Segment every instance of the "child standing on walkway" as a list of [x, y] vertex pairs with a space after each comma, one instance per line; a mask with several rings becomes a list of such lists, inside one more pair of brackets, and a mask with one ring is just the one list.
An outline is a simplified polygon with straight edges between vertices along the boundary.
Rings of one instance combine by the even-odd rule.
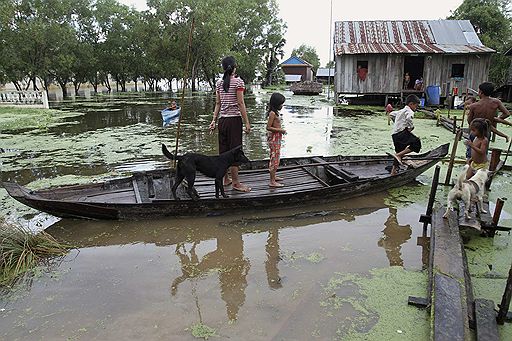
[[268, 123], [267, 121], [268, 140], [270, 151], [269, 172], [270, 170], [270, 181], [269, 186], [275, 188], [283, 187], [284, 185], [278, 182], [284, 180], [276, 176], [276, 174], [280, 160], [280, 152], [283, 135], [287, 133], [282, 127], [279, 113], [282, 108], [286, 98], [281, 93], [273, 93], [270, 99], [268, 110]]
[[470, 128], [471, 134], [475, 137], [473, 141], [469, 140], [469, 139], [465, 141], [466, 146], [471, 149], [471, 157], [469, 161], [470, 166], [467, 171], [466, 179], [470, 179], [478, 170], [483, 169], [487, 169], [489, 165], [488, 163], [487, 152], [489, 141], [487, 137], [488, 136], [488, 132], [487, 121], [480, 119], [476, 119], [472, 121]]
[[406, 99], [406, 106], [402, 109], [398, 111], [394, 111], [389, 114], [394, 123], [394, 125], [392, 137], [396, 154], [392, 155], [395, 159], [391, 173], [391, 175], [396, 175], [400, 164], [402, 164], [402, 158], [407, 154], [414, 152], [418, 153], [421, 149], [421, 140], [412, 133], [414, 127], [413, 123], [414, 113], [417, 109], [420, 102], [419, 98], [415, 95], [409, 95]]

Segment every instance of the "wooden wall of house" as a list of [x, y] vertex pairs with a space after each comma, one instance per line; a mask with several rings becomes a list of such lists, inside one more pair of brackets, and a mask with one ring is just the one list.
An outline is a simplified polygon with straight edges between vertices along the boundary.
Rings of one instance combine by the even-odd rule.
[[292, 65], [282, 65], [282, 67], [281, 67], [283, 71], [286, 75], [301, 75], [303, 81], [310, 81], [313, 79], [313, 75], [311, 67], [306, 66]]
[[[491, 54], [481, 55], [438, 55], [428, 56], [425, 58], [424, 77], [424, 82], [425, 86], [432, 85], [440, 85], [442, 96], [446, 96], [446, 84], [450, 83], [450, 88], [459, 87], [459, 93], [465, 92], [467, 88], [478, 90], [478, 86], [483, 82], [488, 80], [489, 73]], [[451, 77], [453, 64], [464, 64], [464, 78], [460, 79], [455, 79]]]
[[[402, 89], [404, 73], [404, 63], [405, 55], [393, 54], [372, 54], [368, 55], [345, 55], [336, 57], [336, 66], [335, 81], [337, 93], [356, 94], [393, 94], [400, 93]], [[468, 87], [476, 90], [479, 84], [488, 80], [488, 76], [491, 55], [468, 55], [425, 55], [423, 78], [425, 86], [432, 85], [438, 85], [442, 87], [442, 94], [445, 95], [446, 83], [450, 83], [451, 87], [458, 86], [462, 93]], [[451, 78], [452, 64], [465, 64], [464, 77], [460, 82]], [[368, 61], [368, 74], [365, 82], [359, 79], [357, 73], [357, 66], [359, 61]]]
[[[336, 57], [336, 70], [335, 76], [336, 88], [338, 93], [346, 93], [359, 94], [366, 93], [370, 94], [387, 93], [397, 93], [401, 90], [403, 74], [403, 55], [382, 55], [372, 54], [370, 55], [345, 55]], [[357, 73], [358, 61], [368, 61], [368, 73], [365, 81], [359, 80]]]

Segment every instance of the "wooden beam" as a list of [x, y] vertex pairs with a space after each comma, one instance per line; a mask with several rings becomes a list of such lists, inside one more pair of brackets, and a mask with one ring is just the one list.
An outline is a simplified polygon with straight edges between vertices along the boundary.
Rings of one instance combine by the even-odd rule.
[[476, 341], [487, 341], [500, 340], [498, 330], [498, 326], [496, 320], [496, 314], [494, 308], [494, 302], [490, 300], [482, 299], [476, 299], [475, 302], [476, 328]]

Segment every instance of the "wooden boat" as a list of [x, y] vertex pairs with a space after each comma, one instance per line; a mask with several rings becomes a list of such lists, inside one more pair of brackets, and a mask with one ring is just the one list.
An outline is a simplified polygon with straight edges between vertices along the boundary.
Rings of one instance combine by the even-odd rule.
[[290, 89], [294, 94], [295, 95], [307, 95], [311, 96], [314, 95], [318, 95], [323, 92], [323, 87], [322, 83], [315, 82], [311, 81], [303, 81], [305, 82], [301, 82], [293, 84], [290, 88]]
[[166, 127], [176, 122], [179, 117], [181, 110], [181, 108], [179, 108], [175, 110], [167, 109], [162, 110], [161, 113], [163, 121], [163, 127]]
[[403, 167], [397, 176], [391, 176], [388, 170], [392, 162], [391, 156], [341, 156], [294, 158], [282, 159], [279, 175], [286, 179], [284, 188], [269, 188], [268, 183], [268, 161], [264, 160], [255, 161], [243, 166], [240, 175], [243, 182], [252, 188], [251, 193], [243, 193], [232, 190], [228, 186], [227, 193], [231, 196], [226, 199], [215, 199], [214, 180], [198, 174], [195, 186], [201, 197], [199, 201], [192, 201], [185, 190], [185, 184], [181, 185], [178, 191], [179, 200], [174, 200], [170, 192], [174, 179], [174, 170], [165, 169], [136, 173], [129, 177], [114, 179], [99, 183], [32, 191], [14, 183], [4, 183], [4, 187], [13, 198], [30, 207], [61, 217], [100, 219], [143, 219], [167, 216], [185, 216], [228, 213], [236, 210], [280, 207], [347, 199], [404, 185], [412, 181], [447, 155], [449, 145], [446, 144], [424, 154], [410, 157], [412, 166]]

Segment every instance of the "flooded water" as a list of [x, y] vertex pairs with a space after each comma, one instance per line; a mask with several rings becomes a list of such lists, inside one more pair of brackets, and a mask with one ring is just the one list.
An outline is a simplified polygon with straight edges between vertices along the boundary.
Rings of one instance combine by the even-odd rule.
[[[195, 335], [211, 336], [215, 339], [248, 340], [339, 340], [429, 339], [429, 314], [407, 305], [407, 296], [426, 296], [426, 274], [422, 271], [428, 251], [422, 245], [422, 228], [417, 219], [425, 209], [431, 173], [427, 172], [414, 184], [384, 193], [326, 205], [303, 205], [297, 208], [239, 212], [217, 217], [118, 222], [60, 220], [24, 207], [7, 197], [4, 190], [0, 189], [2, 215], [15, 219], [35, 229], [45, 228], [53, 236], [77, 247], [50, 269], [38, 269], [31, 278], [0, 296], [0, 339], [12, 340], [53, 339], [113, 340], [126, 339], [149, 339], [193, 340]], [[12, 130], [1, 133], [1, 146], [8, 151], [0, 156], [3, 180], [15, 181], [33, 188], [90, 181], [136, 171], [169, 166], [160, 153], [160, 143], [174, 144], [175, 128], [163, 129], [160, 111], [167, 101], [166, 94], [128, 96], [99, 96], [87, 101], [54, 103], [55, 107], [74, 114], [41, 128]], [[353, 154], [374, 154], [392, 150], [386, 117], [382, 115], [342, 115], [319, 98], [297, 98], [287, 93], [288, 100], [282, 114], [287, 133], [282, 156]], [[179, 150], [214, 154], [217, 149], [215, 136], [209, 135], [207, 130], [214, 104], [212, 95], [189, 96], [183, 105], [183, 132]], [[254, 131], [243, 138], [246, 154], [252, 159], [266, 158], [267, 154], [265, 131], [265, 106], [270, 94], [258, 92], [246, 100]], [[417, 129], [426, 150], [452, 140], [452, 134], [438, 127], [431, 121], [417, 120]], [[509, 178], [501, 177], [496, 180], [497, 188], [509, 189]]]

